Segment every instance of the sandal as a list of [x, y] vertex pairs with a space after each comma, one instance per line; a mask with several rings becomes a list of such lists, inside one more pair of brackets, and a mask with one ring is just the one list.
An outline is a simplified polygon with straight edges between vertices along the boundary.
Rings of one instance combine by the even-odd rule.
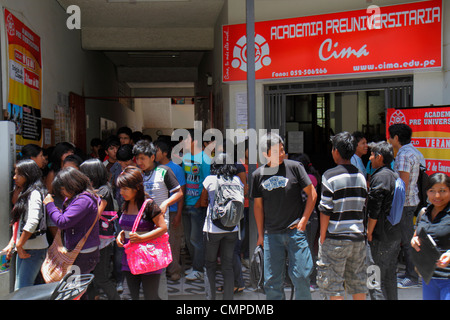
[[246, 287], [235, 287], [234, 290], [234, 294], [243, 292], [245, 288]]

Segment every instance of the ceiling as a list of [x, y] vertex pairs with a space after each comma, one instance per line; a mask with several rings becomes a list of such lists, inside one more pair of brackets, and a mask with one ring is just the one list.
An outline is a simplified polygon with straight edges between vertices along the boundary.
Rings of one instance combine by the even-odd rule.
[[95, 50], [104, 52], [117, 68], [119, 81], [132, 83], [135, 88], [142, 82], [142, 87], [146, 87], [149, 82], [188, 82], [195, 79], [196, 71], [205, 52], [212, 50], [214, 45], [214, 28], [218, 17], [221, 11], [225, 0], [57, 0], [64, 10], [71, 5], [78, 5], [81, 10], [81, 29], [82, 47], [87, 50]]

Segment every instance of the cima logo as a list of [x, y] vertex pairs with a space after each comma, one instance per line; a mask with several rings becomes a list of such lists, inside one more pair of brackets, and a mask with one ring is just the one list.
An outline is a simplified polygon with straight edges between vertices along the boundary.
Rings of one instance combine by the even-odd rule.
[[405, 124], [407, 123], [405, 115], [399, 110], [396, 110], [391, 116], [390, 118], [389, 125], [390, 126], [394, 124], [405, 123]]
[[[271, 63], [271, 59], [269, 56], [270, 51], [269, 46], [265, 38], [258, 34], [255, 37], [255, 71], [259, 70], [265, 66], [269, 66]], [[233, 53], [232, 67], [247, 72], [247, 40], [244, 34], [237, 42], [234, 48]]]
[[15, 36], [16, 32], [15, 31], [15, 27], [14, 20], [11, 14], [9, 14], [6, 20], [6, 26], [7, 32], [9, 35], [10, 36]]

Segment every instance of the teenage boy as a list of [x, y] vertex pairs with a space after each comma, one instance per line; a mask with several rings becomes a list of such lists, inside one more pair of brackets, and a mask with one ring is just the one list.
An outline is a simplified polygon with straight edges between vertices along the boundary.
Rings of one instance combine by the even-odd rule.
[[128, 127], [125, 126], [118, 129], [117, 133], [117, 137], [118, 137], [120, 141], [120, 145], [128, 144], [132, 144], [133, 143], [132, 136], [132, 130]]
[[111, 180], [112, 184], [112, 187], [116, 201], [118, 202], [119, 208], [121, 208], [123, 203], [123, 199], [120, 193], [120, 189], [116, 187], [116, 182], [117, 178], [124, 169], [128, 166], [135, 166], [136, 164], [134, 161], [133, 146], [130, 144], [127, 144], [119, 146], [116, 156], [117, 161], [112, 167], [110, 171], [112, 176]]
[[[183, 232], [183, 227], [181, 222], [182, 216], [182, 211], [184, 203], [184, 197], [181, 197], [179, 201], [169, 207], [169, 220], [168, 231], [170, 235], [169, 242], [171, 247], [173, 259], [172, 263], [167, 267], [167, 271], [172, 281], [180, 280], [181, 268], [180, 261], [181, 243]], [[157, 149], [156, 160], [160, 165], [164, 165], [170, 168], [175, 175], [182, 190], [185, 195], [186, 183], [183, 169], [168, 158], [171, 153], [171, 149], [167, 143], [160, 140], [155, 141], [155, 146]]]
[[144, 184], [145, 192], [157, 203], [161, 210], [165, 215], [166, 224], [169, 225], [169, 206], [178, 202], [183, 195], [181, 188], [175, 175], [171, 169], [164, 165], [160, 165], [155, 161], [157, 150], [154, 144], [145, 140], [141, 140], [136, 143], [133, 148], [133, 153], [135, 157], [137, 165], [144, 173]]
[[104, 148], [107, 157], [105, 158], [108, 158], [102, 162], [105, 166], [108, 172], [109, 173], [112, 166], [116, 163], [117, 159], [116, 157], [117, 151], [120, 146], [120, 142], [118, 138], [115, 136], [111, 136], [105, 141]]
[[[252, 186], [251, 197], [254, 201], [254, 212], [258, 233], [257, 245], [264, 246], [264, 286], [267, 300], [278, 300], [285, 299], [284, 288], [286, 261], [286, 251], [289, 263], [288, 272], [294, 287], [296, 299], [311, 300], [309, 277], [312, 271], [313, 265], [312, 258], [305, 232], [306, 225], [315, 205], [317, 194], [302, 164], [296, 161], [286, 160], [282, 137], [273, 133], [269, 133], [260, 139], [260, 149], [263, 155], [269, 163], [258, 168], [252, 175]], [[308, 196], [305, 204], [302, 198], [302, 189]]]
[[380, 268], [381, 285], [381, 289], [369, 290], [372, 300], [398, 300], [396, 271], [398, 255], [400, 251], [400, 241], [401, 237], [400, 224], [392, 225], [387, 218], [389, 216], [394, 195], [396, 180], [399, 176], [391, 168], [391, 163], [394, 158], [393, 149], [391, 145], [385, 141], [381, 142], [370, 144], [371, 152], [370, 159], [372, 167], [375, 171], [371, 177], [369, 188], [367, 206], [368, 223], [367, 230], [367, 238], [369, 242], [372, 261]]
[[[179, 201], [183, 194], [175, 175], [171, 169], [164, 165], [159, 165], [155, 160], [157, 149], [152, 143], [145, 140], [141, 140], [136, 143], [133, 148], [133, 154], [135, 155], [137, 166], [143, 170], [144, 189], [146, 193], [157, 203], [164, 215], [166, 224], [169, 226], [169, 206]], [[161, 276], [159, 292], [158, 292], [160, 299], [164, 300], [168, 299], [167, 289], [166, 272], [162, 272]]]
[[183, 156], [182, 161], [186, 179], [186, 185], [185, 204], [182, 215], [183, 224], [187, 247], [192, 260], [192, 268], [186, 276], [186, 280], [194, 280], [203, 278], [204, 268], [204, 256], [203, 227], [206, 215], [206, 208], [200, 207], [200, 198], [203, 187], [203, 182], [210, 173], [211, 160], [209, 156], [203, 151], [201, 142], [197, 140], [193, 130], [189, 128], [187, 137], [183, 140], [184, 148], [187, 152]]
[[366, 254], [364, 219], [363, 211], [367, 194], [367, 186], [365, 177], [350, 161], [356, 149], [357, 144], [355, 139], [349, 132], [343, 132], [331, 137], [333, 159], [337, 166], [326, 171], [322, 178], [322, 194], [319, 207], [320, 213], [320, 233], [317, 283], [323, 295], [333, 300], [344, 300], [345, 291], [353, 295], [353, 300], [365, 300], [367, 291]]
[[412, 130], [407, 124], [395, 124], [388, 127], [389, 135], [389, 142], [397, 154], [395, 160], [394, 169], [399, 175], [405, 183], [406, 193], [404, 207], [400, 223], [401, 227], [401, 248], [405, 261], [406, 272], [404, 276], [401, 276], [398, 285], [399, 288], [410, 288], [419, 286], [418, 275], [414, 269], [410, 254], [411, 246], [410, 242], [414, 232], [413, 217], [420, 200], [418, 196], [419, 191], [417, 183], [421, 164], [425, 167], [425, 161], [423, 155], [411, 144]]

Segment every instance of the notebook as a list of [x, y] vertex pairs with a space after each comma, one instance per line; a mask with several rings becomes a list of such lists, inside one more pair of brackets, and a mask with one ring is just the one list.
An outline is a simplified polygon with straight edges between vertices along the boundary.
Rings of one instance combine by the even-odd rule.
[[412, 260], [417, 270], [422, 277], [427, 285], [431, 279], [435, 269], [437, 260], [440, 258], [441, 254], [434, 241], [431, 236], [427, 234], [423, 227], [418, 234], [420, 241], [420, 251], [417, 252], [414, 248], [411, 249], [412, 255]]

